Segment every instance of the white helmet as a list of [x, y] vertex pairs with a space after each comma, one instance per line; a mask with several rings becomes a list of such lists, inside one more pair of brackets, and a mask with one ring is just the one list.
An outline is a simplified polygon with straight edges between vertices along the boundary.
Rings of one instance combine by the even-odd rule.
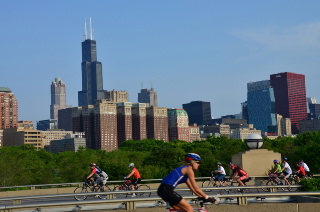
[[130, 169], [132, 167], [134, 167], [134, 163], [130, 163], [129, 165]]

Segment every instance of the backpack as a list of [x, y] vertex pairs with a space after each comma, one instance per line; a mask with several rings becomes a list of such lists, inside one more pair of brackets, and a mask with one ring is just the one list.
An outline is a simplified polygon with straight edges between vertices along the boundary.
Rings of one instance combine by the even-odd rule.
[[109, 178], [108, 177], [108, 175], [105, 171], [101, 170], [101, 168], [97, 166], [96, 168], [98, 169], [99, 173], [98, 173], [100, 177], [104, 178], [105, 179]]

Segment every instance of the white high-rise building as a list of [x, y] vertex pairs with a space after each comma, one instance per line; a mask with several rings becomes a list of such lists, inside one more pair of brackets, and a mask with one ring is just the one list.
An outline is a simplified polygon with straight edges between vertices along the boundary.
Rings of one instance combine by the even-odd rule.
[[50, 115], [50, 119], [53, 119], [58, 120], [58, 110], [72, 107], [71, 105], [67, 105], [66, 102], [66, 85], [61, 78], [55, 78], [51, 85], [51, 96]]

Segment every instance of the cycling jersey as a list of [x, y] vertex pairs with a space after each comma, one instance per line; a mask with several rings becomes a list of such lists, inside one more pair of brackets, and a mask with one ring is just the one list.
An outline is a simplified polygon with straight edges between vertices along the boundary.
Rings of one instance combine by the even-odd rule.
[[137, 170], [139, 169], [133, 168], [134, 174], [133, 175], [134, 179], [138, 179], [141, 178], [140, 172]]
[[189, 166], [182, 166], [172, 171], [169, 175], [165, 177], [162, 181], [163, 184], [167, 184], [172, 186], [175, 187], [179, 184], [187, 182], [188, 178], [188, 175], [182, 175], [184, 174], [180, 171], [184, 168]]
[[302, 165], [306, 172], [309, 172], [310, 170], [306, 163], [302, 163], [301, 165]]
[[284, 164], [284, 166], [283, 171], [287, 173], [288, 174], [292, 174], [292, 170], [290, 166], [286, 161]]

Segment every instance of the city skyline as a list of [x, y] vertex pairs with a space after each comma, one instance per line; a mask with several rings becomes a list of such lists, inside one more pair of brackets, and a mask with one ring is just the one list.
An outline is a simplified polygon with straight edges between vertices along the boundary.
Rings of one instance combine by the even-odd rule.
[[78, 105], [78, 97], [77, 92], [81, 90], [81, 44], [84, 40], [84, 22], [91, 17], [94, 29], [94, 38], [97, 42], [98, 59], [103, 65], [104, 90], [124, 90], [129, 92], [131, 102], [137, 102], [142, 82], [147, 89], [153, 87], [158, 94], [158, 103], [160, 107], [181, 108], [183, 104], [193, 101], [205, 101], [211, 103], [213, 117], [218, 118], [224, 115], [240, 113], [242, 104], [246, 99], [246, 83], [269, 79], [270, 74], [290, 72], [306, 75], [307, 96], [319, 99], [319, 71], [320, 63], [318, 59], [320, 51], [320, 20], [317, 9], [320, 2], [312, 1], [305, 3], [290, 0], [290, 4], [276, 1], [243, 3], [235, 1], [222, 2], [208, 1], [198, 2], [188, 1], [175, 1], [147, 2], [138, 0], [134, 2], [127, 1], [117, 2], [112, 1], [94, 2], [89, 10], [85, 1], [69, 2], [58, 1], [54, 2], [23, 2], [14, 0], [2, 4], [0, 16], [2, 24], [0, 38], [3, 41], [0, 68], [2, 75], [0, 79], [0, 87], [9, 87], [15, 94], [19, 104], [19, 120], [44, 120], [50, 118], [50, 82], [56, 78], [62, 78], [67, 86], [67, 102], [74, 107]]

